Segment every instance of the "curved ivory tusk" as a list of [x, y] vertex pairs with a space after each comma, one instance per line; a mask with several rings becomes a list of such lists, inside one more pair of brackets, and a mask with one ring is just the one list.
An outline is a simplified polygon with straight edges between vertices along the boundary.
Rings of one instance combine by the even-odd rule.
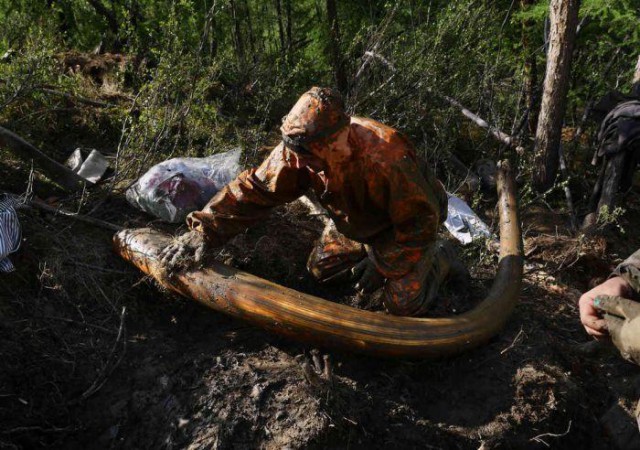
[[501, 253], [497, 273], [492, 287], [486, 298], [474, 309], [461, 315], [444, 318], [425, 318], [403, 317], [366, 311], [328, 301], [284, 287], [223, 264], [215, 263], [206, 268], [189, 270], [172, 276], [165, 274], [156, 255], [169, 243], [170, 237], [150, 229], [126, 230], [117, 233], [114, 238], [115, 251], [161, 283], [165, 287], [221, 312], [252, 323], [279, 334], [314, 345], [390, 357], [438, 357], [459, 353], [484, 343], [501, 330], [516, 304], [521, 288], [523, 262], [520, 224], [517, 209], [514, 184], [508, 164], [502, 163], [498, 172]]

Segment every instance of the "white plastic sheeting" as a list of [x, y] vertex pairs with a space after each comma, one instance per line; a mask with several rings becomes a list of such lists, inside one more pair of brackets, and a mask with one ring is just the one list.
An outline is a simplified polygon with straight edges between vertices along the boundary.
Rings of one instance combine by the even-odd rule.
[[131, 204], [167, 222], [176, 223], [182, 222], [190, 212], [202, 209], [213, 196], [236, 177], [241, 169], [240, 159], [241, 148], [203, 158], [176, 158], [168, 160], [154, 166], [146, 173], [131, 187], [126, 191], [126, 198]]
[[471, 243], [474, 239], [482, 237], [489, 237], [491, 234], [488, 227], [464, 201], [452, 194], [448, 193], [448, 215], [444, 224], [448, 231], [459, 241], [465, 245]]

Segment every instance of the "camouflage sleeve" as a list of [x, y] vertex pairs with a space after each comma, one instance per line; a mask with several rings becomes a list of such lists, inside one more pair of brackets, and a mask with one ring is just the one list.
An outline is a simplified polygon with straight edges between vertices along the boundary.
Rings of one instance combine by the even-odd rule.
[[640, 250], [638, 250], [616, 267], [611, 276], [619, 276], [625, 279], [636, 293], [640, 293]]
[[202, 232], [212, 241], [226, 240], [242, 232], [252, 225], [265, 218], [273, 207], [290, 202], [301, 196], [308, 188], [308, 173], [305, 169], [298, 166], [295, 155], [281, 144], [273, 150], [269, 156], [258, 168], [245, 171], [214, 196], [202, 210], [191, 213], [187, 218], [187, 224], [190, 229]]

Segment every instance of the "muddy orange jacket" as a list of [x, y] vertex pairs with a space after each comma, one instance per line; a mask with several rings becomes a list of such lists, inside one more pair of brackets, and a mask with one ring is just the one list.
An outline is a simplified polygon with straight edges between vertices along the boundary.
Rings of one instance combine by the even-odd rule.
[[422, 159], [418, 158], [412, 145], [401, 133], [374, 120], [351, 117], [348, 141], [351, 148], [351, 156], [338, 164], [318, 170], [301, 163], [297, 155], [282, 144], [278, 145], [258, 168], [245, 171], [216, 195], [202, 210], [191, 214], [187, 219], [188, 227], [201, 231], [216, 241], [234, 236], [267, 216], [272, 207], [293, 201], [312, 189], [335, 223], [338, 230], [347, 237], [370, 246], [370, 255], [381, 274], [387, 278], [396, 279], [408, 273], [435, 241], [439, 224], [446, 218], [447, 198], [441, 183], [435, 178]]

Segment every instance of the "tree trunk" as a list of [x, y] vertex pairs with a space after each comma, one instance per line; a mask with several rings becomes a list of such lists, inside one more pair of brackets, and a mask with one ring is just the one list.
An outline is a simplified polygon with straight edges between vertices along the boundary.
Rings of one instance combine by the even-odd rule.
[[[538, 77], [538, 72], [535, 45], [532, 49], [531, 42], [531, 37], [534, 22], [531, 20], [524, 20], [522, 30], [522, 42], [524, 58], [525, 97], [527, 112], [527, 130], [529, 136], [535, 135], [536, 131], [539, 112]], [[521, 0], [521, 6], [523, 10], [529, 6], [534, 4], [536, 0]]]
[[110, 48], [114, 52], [120, 52], [123, 46], [123, 43], [120, 38], [119, 34], [120, 30], [120, 26], [118, 19], [114, 10], [108, 8], [103, 4], [101, 0], [88, 0], [89, 3], [94, 9], [97, 13], [104, 17], [113, 35], [114, 40]]
[[253, 27], [250, 7], [247, 1], [243, 0], [243, 5], [244, 9], [245, 17], [247, 24], [248, 35], [249, 47], [255, 63], [257, 56], [255, 50], [255, 39], [253, 31]]
[[329, 39], [329, 51], [333, 67], [335, 81], [339, 91], [345, 96], [347, 92], [347, 83], [346, 76], [344, 72], [344, 67], [340, 52], [340, 34], [336, 0], [326, 0], [327, 14], [330, 28]]
[[236, 5], [235, 0], [229, 0], [230, 7], [234, 26], [234, 42], [237, 55], [238, 64], [241, 65], [244, 61], [244, 45], [242, 37], [240, 22]]
[[640, 97], [640, 55], [636, 64], [634, 75], [632, 81], [632, 94], [638, 97]]
[[281, 0], [275, 0], [277, 15], [277, 19], [279, 32], [280, 50], [282, 57], [283, 62], [286, 56], [285, 39], [285, 35], [283, 17], [282, 13]]
[[286, 20], [286, 26], [287, 46], [287, 50], [291, 52], [292, 46], [292, 5], [291, 0], [285, 0]]
[[559, 148], [564, 115], [566, 107], [566, 97], [568, 91], [572, 57], [578, 20], [579, 0], [551, 0], [550, 7], [550, 39], [549, 48], [542, 100], [535, 140], [534, 153], [535, 172], [533, 178], [534, 186], [538, 192], [542, 192], [550, 188], [554, 183], [558, 168], [559, 160]]

